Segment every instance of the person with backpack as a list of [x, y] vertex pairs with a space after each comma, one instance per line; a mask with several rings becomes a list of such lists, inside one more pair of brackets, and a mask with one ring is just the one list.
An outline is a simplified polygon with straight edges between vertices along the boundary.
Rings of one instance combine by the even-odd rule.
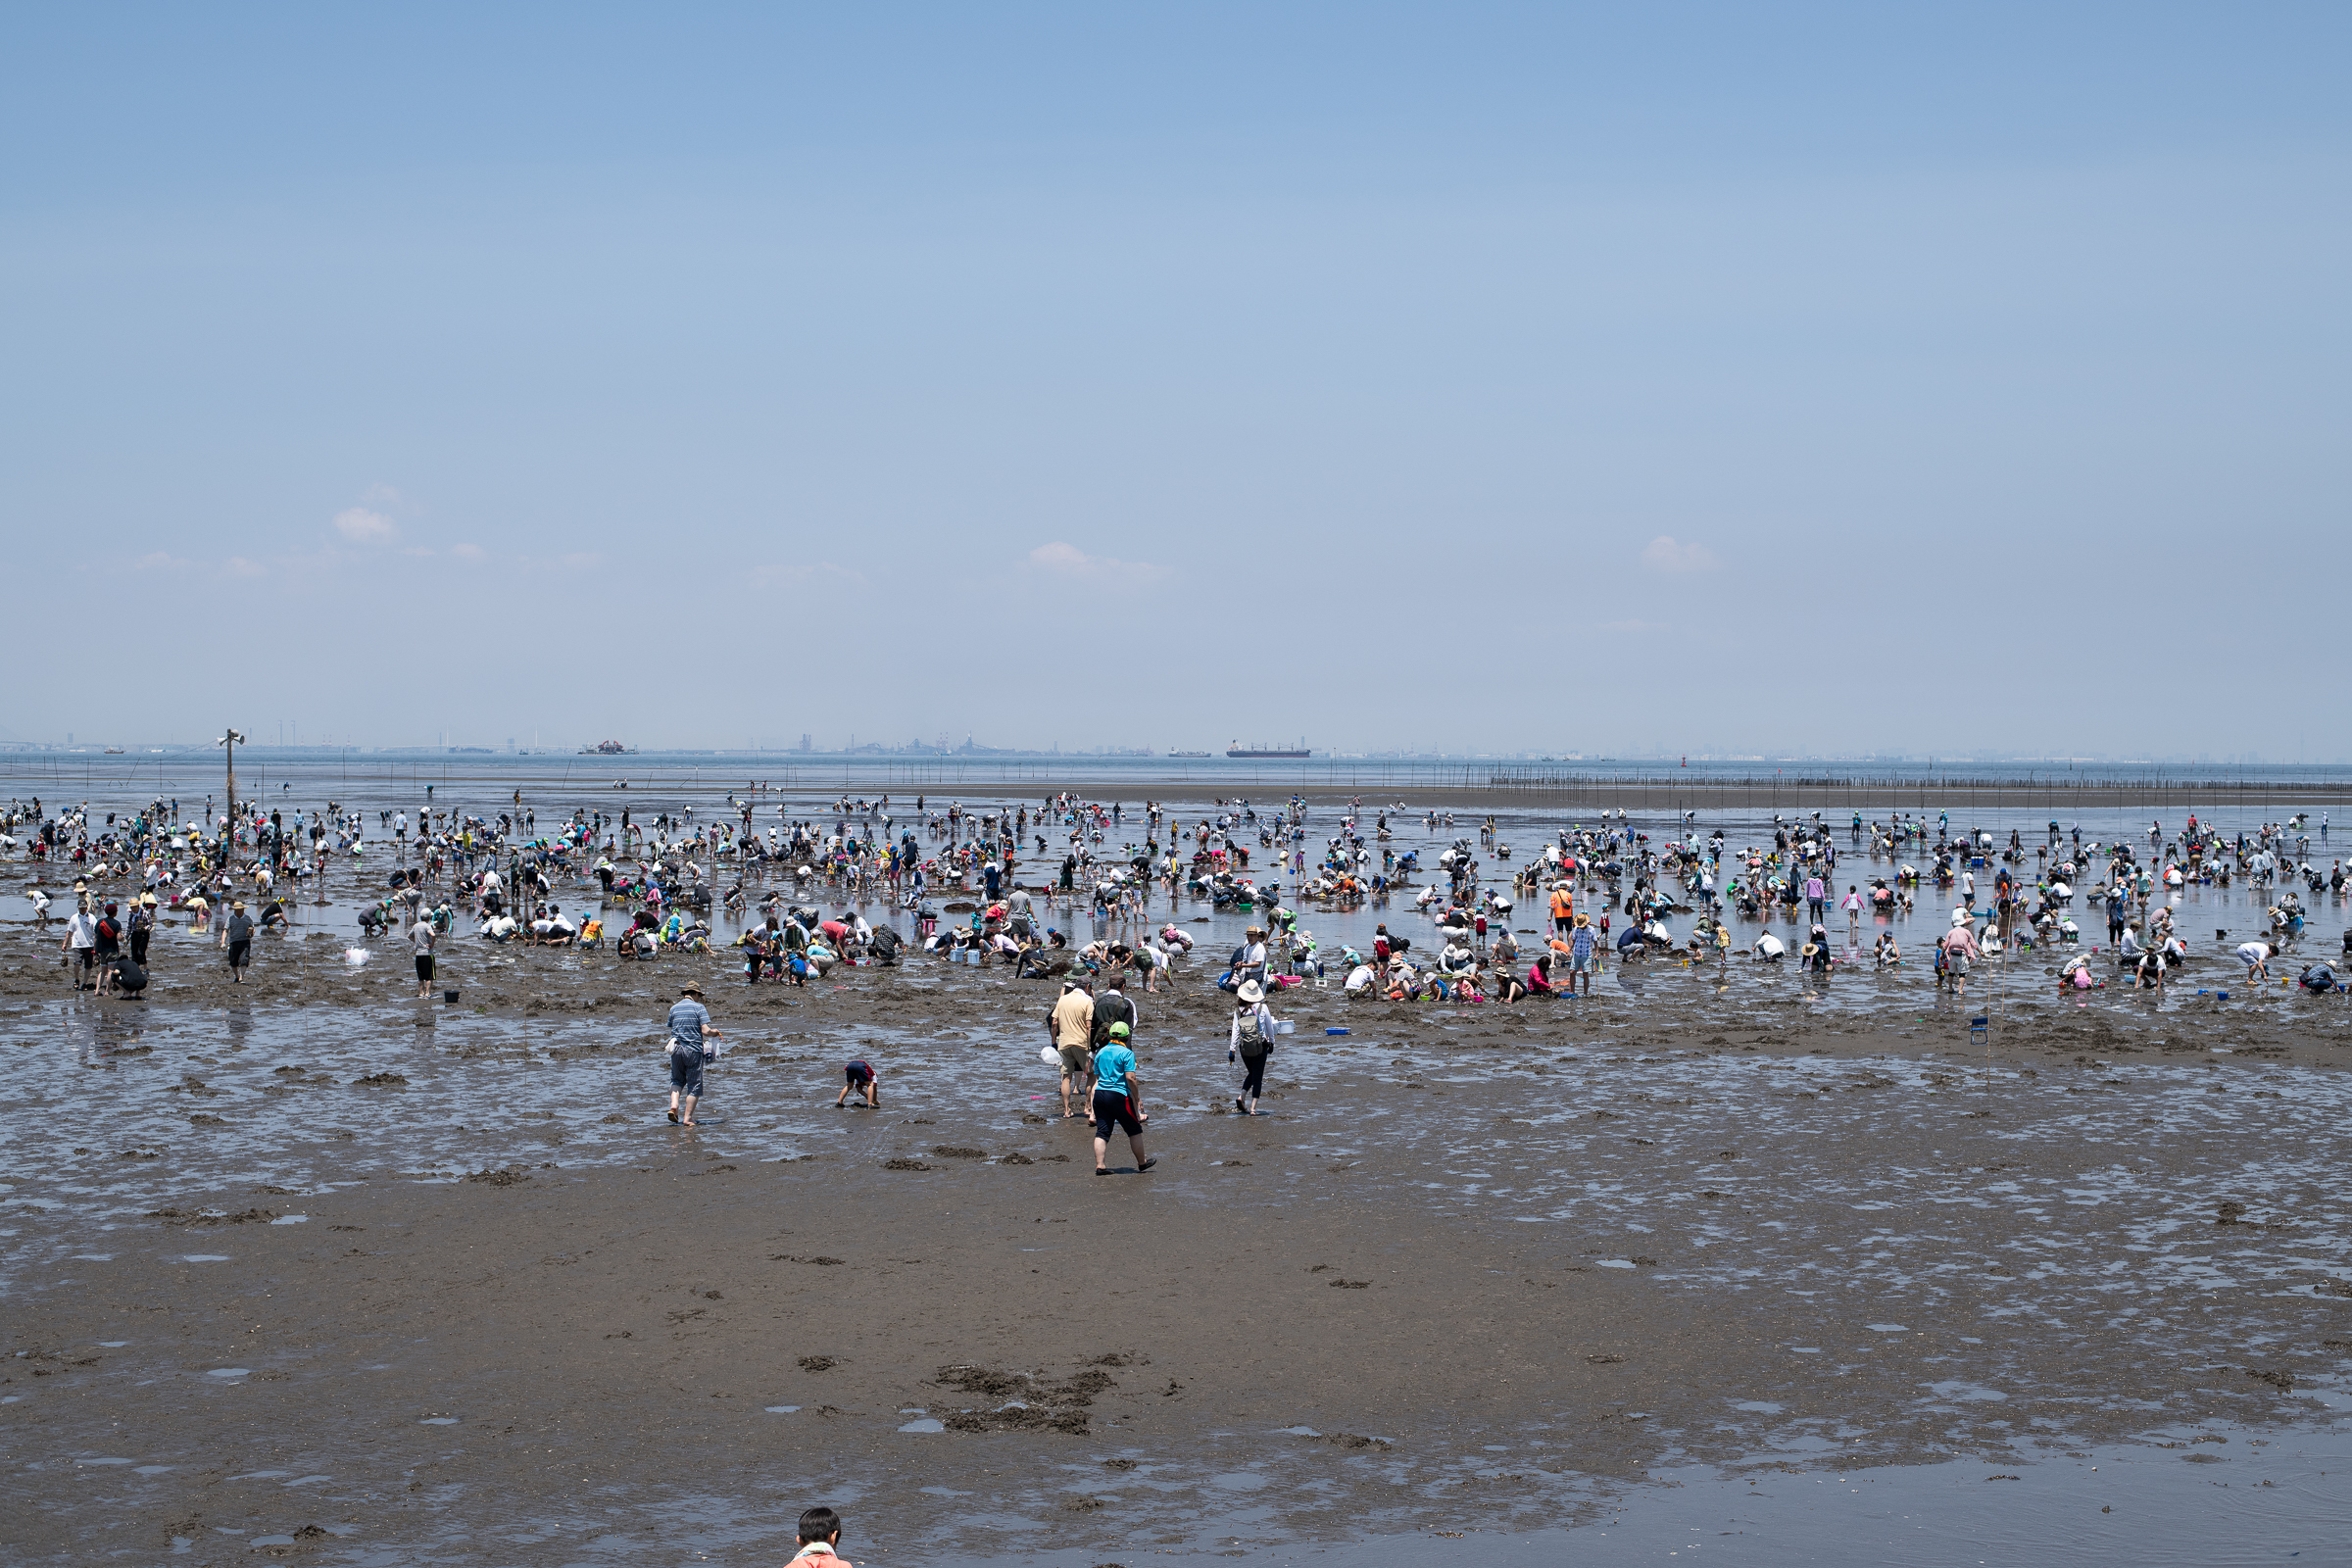
[[671, 1082], [669, 1121], [689, 1127], [698, 1125], [694, 1118], [695, 1105], [704, 1093], [703, 1067], [716, 1053], [706, 1040], [723, 1038], [721, 1032], [710, 1026], [710, 1016], [703, 1001], [702, 987], [690, 981], [681, 988], [680, 1000], [669, 1009], [665, 1022], [671, 1036], [667, 1052]]
[[1240, 986], [1229, 1037], [1229, 1065], [1238, 1061], [1245, 1073], [1245, 1080], [1234, 1100], [1238, 1114], [1257, 1115], [1255, 1105], [1263, 1091], [1264, 1074], [1276, 1032], [1276, 1020], [1265, 1003], [1263, 986], [1256, 980], [1247, 980]]
[[1098, 1053], [1109, 1039], [1112, 1027], [1118, 1024], [1127, 1025], [1127, 1037], [1131, 1039], [1140, 1021], [1137, 1005], [1121, 991], [1121, 973], [1115, 968], [1109, 971], [1103, 991], [1094, 1001], [1091, 1047]]

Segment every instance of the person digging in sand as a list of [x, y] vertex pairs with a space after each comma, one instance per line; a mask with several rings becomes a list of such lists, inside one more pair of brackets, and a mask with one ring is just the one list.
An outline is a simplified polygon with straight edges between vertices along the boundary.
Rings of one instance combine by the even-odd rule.
[[837, 1098], [836, 1108], [841, 1108], [848, 1101], [853, 1092], [861, 1094], [866, 1108], [878, 1109], [878, 1072], [865, 1060], [852, 1060], [845, 1064], [845, 1085]]
[[716, 1054], [705, 1042], [724, 1037], [721, 1032], [710, 1026], [710, 1015], [702, 1001], [702, 987], [691, 981], [681, 988], [681, 999], [668, 1010], [667, 1023], [671, 1038], [668, 1050], [671, 1081], [669, 1120], [684, 1126], [695, 1126], [694, 1108], [704, 1092], [703, 1069], [706, 1060]]

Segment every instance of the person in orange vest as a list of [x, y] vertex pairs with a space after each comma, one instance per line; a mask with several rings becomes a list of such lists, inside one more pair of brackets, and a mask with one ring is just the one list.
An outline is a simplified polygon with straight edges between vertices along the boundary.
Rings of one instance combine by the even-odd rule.
[[1554, 933], [1560, 936], [1566, 936], [1572, 927], [1574, 914], [1573, 897], [1570, 882], [1564, 879], [1555, 883], [1549, 902]]

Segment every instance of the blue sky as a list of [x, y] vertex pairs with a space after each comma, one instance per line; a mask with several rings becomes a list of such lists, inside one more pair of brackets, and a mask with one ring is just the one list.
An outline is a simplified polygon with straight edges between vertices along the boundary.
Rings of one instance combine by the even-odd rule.
[[2347, 73], [2352, 16], [2339, 7], [1222, 7], [17, 8], [0, 24], [0, 499], [32, 630], [0, 727], [17, 738], [199, 739], [226, 724], [369, 744], [603, 739], [716, 746], [973, 735], [996, 744], [1203, 746], [1302, 733], [1317, 746], [1640, 752], [2347, 756], [2330, 691], [2347, 464]]

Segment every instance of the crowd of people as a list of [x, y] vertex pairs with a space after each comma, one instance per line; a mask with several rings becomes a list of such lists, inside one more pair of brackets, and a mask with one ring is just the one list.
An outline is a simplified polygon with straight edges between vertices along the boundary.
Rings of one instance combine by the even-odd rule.
[[[1174, 914], [1187, 901], [1252, 921], [1217, 982], [1230, 992], [1338, 982], [1346, 995], [1400, 1002], [1503, 1003], [1585, 994], [1607, 964], [1728, 962], [1736, 949], [1763, 965], [1900, 967], [1906, 960], [1891, 924], [1931, 893], [1952, 906], [1931, 954], [1937, 985], [1964, 994], [1971, 970], [2009, 952], [2085, 947], [2077, 909], [2103, 916], [2108, 941], [2069, 956], [2061, 985], [2102, 985], [2098, 954], [2135, 985], [2161, 989], [2191, 949], [2175, 911], [2181, 888], [2246, 881], [2261, 893], [2267, 928], [2232, 951], [2261, 979], [2303, 932], [2306, 897], [2342, 900], [2349, 876], [2339, 859], [2321, 866], [2329, 828], [2301, 816], [2225, 837], [2192, 815], [2177, 833], [2103, 844], [2050, 821], [2043, 835], [1952, 830], [1948, 813], [1849, 820], [1843, 842], [1822, 817], [1772, 821], [1770, 840], [1732, 850], [1722, 827], [1702, 836], [1692, 812], [1656, 839], [1622, 811], [1559, 829], [1531, 854], [1515, 855], [1492, 816], [1457, 832], [1453, 814], [1349, 803], [1313, 852], [1303, 797], [1272, 809], [1222, 798], [1200, 812], [1089, 800], [1071, 792], [988, 808], [845, 796], [806, 818], [754, 783], [698, 822], [694, 806], [642, 813], [580, 806], [545, 823], [519, 792], [499, 811], [472, 813], [423, 798], [416, 811], [241, 803], [182, 821], [179, 800], [159, 798], [128, 813], [10, 802], [0, 837], [33, 862], [36, 921], [51, 919], [45, 867], [73, 868], [63, 947], [76, 986], [112, 996], [145, 992], [158, 917], [176, 911], [209, 935], [241, 984], [261, 934], [287, 927], [306, 888], [325, 903], [325, 877], [340, 862], [364, 886], [370, 856], [384, 871], [357, 917], [364, 935], [399, 934], [427, 995], [448, 940], [466, 924], [484, 942], [612, 952], [625, 960], [733, 952], [746, 984], [805, 985], [845, 965], [894, 965], [909, 951], [956, 962], [1008, 965], [1017, 979], [1129, 977], [1146, 997], [1164, 987], [1195, 942]], [[1298, 909], [1390, 911], [1406, 903], [1428, 923], [1424, 946], [1382, 921], [1364, 947], [1319, 944]], [[2322, 956], [2296, 976], [2310, 991], [2334, 988], [2334, 964]], [[1542, 927], [1512, 926], [1528, 905]], [[1396, 842], [1417, 824], [1423, 845]]]

